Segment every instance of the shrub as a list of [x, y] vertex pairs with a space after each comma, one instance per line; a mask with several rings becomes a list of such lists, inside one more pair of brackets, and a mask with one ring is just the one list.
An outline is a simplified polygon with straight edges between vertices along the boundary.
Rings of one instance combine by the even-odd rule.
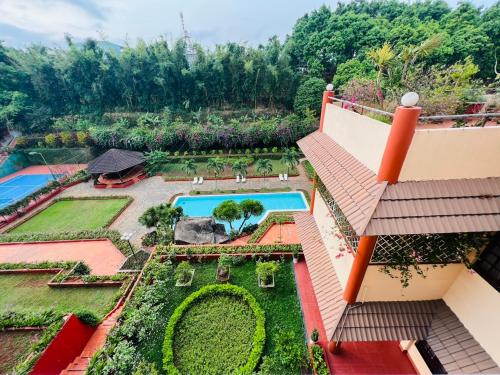
[[275, 273], [279, 270], [279, 265], [277, 262], [273, 261], [268, 261], [270, 262], [257, 262], [256, 269], [256, 274], [263, 284], [266, 285], [270, 284], [272, 282], [272, 278]]
[[326, 363], [324, 359], [324, 352], [322, 347], [318, 345], [315, 345], [311, 346], [311, 364], [317, 375], [328, 375], [331, 373], [330, 372]]
[[57, 146], [58, 140], [57, 135], [52, 133], [48, 133], [44, 138], [44, 140], [47, 146], [52, 147], [53, 147]]
[[90, 268], [83, 262], [78, 262], [74, 268], [72, 273], [75, 275], [86, 275], [90, 274]]
[[180, 262], [175, 271], [175, 276], [176, 280], [182, 283], [185, 283], [189, 281], [192, 275], [192, 268], [187, 261], [182, 261], [184, 262]]
[[176, 332], [176, 328], [181, 321], [184, 315], [193, 305], [206, 298], [210, 298], [216, 296], [231, 296], [242, 300], [247, 303], [255, 315], [256, 321], [256, 326], [252, 341], [252, 346], [246, 364], [236, 369], [234, 373], [241, 374], [251, 374], [259, 362], [265, 343], [265, 317], [264, 312], [253, 296], [245, 289], [234, 285], [226, 284], [224, 285], [208, 285], [191, 294], [179, 305], [171, 316], [167, 326], [163, 347], [163, 362], [166, 373], [171, 374], [180, 374], [174, 363], [174, 340]]
[[315, 327], [311, 333], [311, 339], [315, 344], [319, 339], [319, 332]]
[[271, 151], [273, 152], [271, 153], [278, 153], [279, 151], [278, 147], [273, 147]]
[[86, 132], [82, 131], [78, 131], [76, 134], [76, 137], [78, 145], [83, 147], [87, 145], [89, 138], [89, 134]]
[[75, 313], [79, 320], [88, 325], [93, 326], [97, 326], [101, 321], [93, 312], [86, 310], [80, 310]]
[[285, 368], [287, 372], [294, 373], [298, 373], [300, 369], [306, 362], [306, 353], [303, 345], [298, 344], [298, 340], [296, 338], [294, 333], [281, 330], [275, 336], [275, 340], [276, 344], [274, 356], [275, 356], [281, 368]]
[[72, 133], [68, 131], [65, 131], [60, 133], [60, 138], [61, 142], [64, 147], [70, 147], [72, 146], [74, 142], [73, 133]]

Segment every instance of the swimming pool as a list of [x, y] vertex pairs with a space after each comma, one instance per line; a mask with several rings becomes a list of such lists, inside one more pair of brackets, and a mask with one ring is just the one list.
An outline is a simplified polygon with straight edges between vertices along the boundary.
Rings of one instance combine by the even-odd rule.
[[[302, 192], [284, 192], [282, 193], [263, 193], [241, 194], [211, 195], [187, 196], [181, 196], [176, 198], [172, 204], [176, 207], [182, 207], [185, 215], [193, 217], [206, 216], [212, 216], [213, 209], [226, 200], [233, 200], [239, 203], [244, 200], [251, 199], [260, 201], [263, 205], [265, 210], [261, 216], [252, 216], [247, 222], [247, 224], [256, 224], [263, 220], [269, 212], [280, 211], [301, 211], [308, 210], [308, 204]], [[233, 227], [238, 228], [242, 221], [240, 220], [233, 222]], [[227, 231], [229, 232], [229, 224], [224, 222]]]
[[32, 175], [19, 175], [1, 183], [0, 184], [0, 208], [3, 208], [11, 204], [20, 200], [46, 185], [51, 181], [53, 181], [52, 175], [48, 174], [34, 174]]

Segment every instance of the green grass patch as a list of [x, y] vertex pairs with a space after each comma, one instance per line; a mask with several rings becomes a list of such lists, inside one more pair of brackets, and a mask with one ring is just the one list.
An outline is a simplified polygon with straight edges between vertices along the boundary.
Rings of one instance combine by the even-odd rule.
[[91, 230], [108, 226], [113, 220], [130, 202], [130, 198], [124, 197], [125, 198], [101, 199], [66, 199], [57, 201], [42, 211], [13, 229], [8, 233], [52, 232]]
[[13, 367], [31, 353], [31, 346], [38, 341], [42, 333], [37, 331], [29, 332], [20, 332], [0, 332], [0, 374], [12, 373]]
[[[285, 262], [275, 278], [276, 288], [264, 289], [258, 287], [255, 272], [255, 262], [249, 261], [237, 266], [232, 266], [230, 283], [244, 288], [252, 294], [265, 313], [266, 319], [266, 340], [263, 355], [270, 355], [275, 351], [277, 334], [282, 331], [289, 332], [294, 336], [297, 344], [305, 347], [305, 340], [300, 305], [296, 290], [292, 262]], [[216, 262], [192, 264], [196, 271], [191, 287], [174, 287], [175, 282], [172, 269], [167, 275], [162, 275], [169, 281], [155, 284], [151, 287], [156, 289], [156, 293], [164, 295], [162, 307], [159, 311], [151, 312], [151, 308], [148, 309], [149, 318], [142, 325], [141, 329], [145, 329], [147, 333], [143, 333], [144, 339], [139, 343], [137, 350], [144, 359], [155, 364], [157, 369], [162, 369], [162, 361], [163, 355], [162, 350], [166, 325], [174, 310], [193, 292], [207, 285], [215, 284]], [[132, 303], [129, 310], [126, 314], [132, 324], [137, 307]], [[142, 291], [137, 291], [137, 296], [144, 295]], [[223, 314], [220, 319], [226, 318]], [[204, 351], [208, 350], [206, 345]]]
[[47, 287], [47, 283], [53, 276], [53, 274], [9, 274], [7, 275], [0, 275], [0, 314], [6, 312], [42, 312], [52, 308], [55, 312], [65, 313], [74, 312], [80, 310], [87, 310], [92, 312], [101, 318], [109, 311], [119, 289], [118, 287], [54, 288]]

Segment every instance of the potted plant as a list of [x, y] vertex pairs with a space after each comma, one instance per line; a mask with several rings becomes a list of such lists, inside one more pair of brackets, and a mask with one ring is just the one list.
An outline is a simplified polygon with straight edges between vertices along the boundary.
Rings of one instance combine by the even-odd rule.
[[298, 263], [300, 255], [299, 248], [300, 247], [297, 246], [293, 247], [292, 251], [293, 263]]
[[316, 344], [318, 342], [319, 338], [319, 331], [315, 328], [314, 328], [311, 333], [310, 338], [312, 343]]
[[229, 281], [230, 275], [230, 273], [231, 257], [227, 255], [221, 255], [218, 260], [218, 264], [216, 274], [216, 280], [220, 282], [225, 282]]
[[174, 285], [179, 286], [190, 286], [192, 282], [194, 275], [195, 270], [193, 269], [187, 261], [182, 261], [184, 262], [179, 263], [175, 271], [176, 284]]
[[258, 282], [259, 287], [264, 288], [271, 288], [275, 286], [275, 280], [274, 275], [279, 269], [279, 264], [273, 260], [268, 262], [257, 262], [256, 271]]

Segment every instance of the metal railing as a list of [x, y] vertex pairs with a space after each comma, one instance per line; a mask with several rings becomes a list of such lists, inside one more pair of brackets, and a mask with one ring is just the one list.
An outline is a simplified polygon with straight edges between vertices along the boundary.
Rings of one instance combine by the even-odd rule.
[[[418, 117], [420, 121], [451, 120], [456, 120], [474, 118], [493, 118], [500, 117], [500, 112], [486, 112], [482, 113], [466, 114], [444, 115], [422, 116]], [[368, 111], [376, 113], [390, 117], [394, 117], [394, 113], [389, 112], [382, 110], [376, 108], [370, 107], [331, 96], [328, 98], [338, 103], [346, 104], [352, 107], [356, 107]]]

